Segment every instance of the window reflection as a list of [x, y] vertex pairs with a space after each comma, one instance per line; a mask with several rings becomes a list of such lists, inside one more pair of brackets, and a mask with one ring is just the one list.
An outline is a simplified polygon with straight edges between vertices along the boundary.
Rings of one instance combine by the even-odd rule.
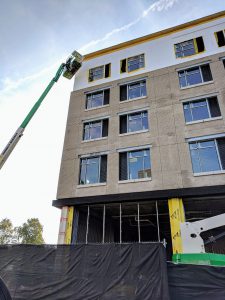
[[216, 140], [209, 140], [211, 141], [206, 141], [190, 143], [189, 145], [191, 153], [192, 164], [194, 173], [208, 172], [213, 171], [221, 170], [221, 166], [220, 165], [218, 152], [216, 144]]
[[100, 170], [100, 157], [93, 157], [91, 158], [87, 158], [81, 159], [81, 163], [80, 180], [80, 184], [88, 184], [97, 183], [99, 182]]
[[132, 179], [147, 178], [151, 177], [150, 155], [150, 150], [148, 149], [144, 150], [132, 151], [128, 152], [128, 179]]

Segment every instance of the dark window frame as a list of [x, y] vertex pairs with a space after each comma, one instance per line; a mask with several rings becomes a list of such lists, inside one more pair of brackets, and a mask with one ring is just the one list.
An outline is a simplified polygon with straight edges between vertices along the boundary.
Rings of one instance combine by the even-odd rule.
[[222, 30], [215, 32], [215, 36], [217, 43], [218, 47], [224, 47], [225, 45], [225, 29], [223, 30]]
[[224, 68], [225, 70], [225, 58], [222, 59], [222, 60]]

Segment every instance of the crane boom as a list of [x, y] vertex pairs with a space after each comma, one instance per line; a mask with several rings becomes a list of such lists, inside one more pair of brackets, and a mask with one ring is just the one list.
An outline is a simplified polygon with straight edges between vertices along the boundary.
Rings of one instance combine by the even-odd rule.
[[81, 66], [83, 57], [76, 51], [74, 51], [71, 55], [66, 62], [61, 64], [56, 73], [37, 101], [27, 115], [8, 143], [0, 155], [0, 170], [2, 167], [22, 136], [25, 129], [38, 109], [45, 98], [55, 83], [57, 82], [61, 75], [69, 79], [71, 79]]

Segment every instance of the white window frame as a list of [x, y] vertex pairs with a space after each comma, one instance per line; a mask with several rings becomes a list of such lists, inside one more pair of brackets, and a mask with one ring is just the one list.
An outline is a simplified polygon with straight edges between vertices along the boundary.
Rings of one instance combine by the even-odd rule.
[[201, 69], [201, 66], [196, 66], [194, 67], [193, 67], [186, 69], [182, 71], [179, 71], [179, 78], [181, 77], [180, 74], [180, 72], [184, 72], [184, 76], [186, 84], [186, 85], [182, 87], [180, 86], [181, 89], [184, 88], [188, 87], [193, 86], [193, 85], [190, 85], [187, 84], [187, 76], [188, 70], [190, 70], [194, 68], [198, 68], [200, 72], [199, 71], [201, 79], [201, 83], [195, 84], [194, 85], [199, 85], [200, 84], [204, 83]]
[[[126, 180], [131, 181], [136, 181], [142, 179], [150, 179], [151, 177], [152, 176], [148, 177], [141, 178], [131, 179], [130, 176], [130, 158], [129, 156], [131, 152], [139, 151], [143, 151], [141, 152], [148, 150], [149, 152], [149, 157], [150, 167], [151, 165], [151, 155], [150, 148], [145, 148], [147, 149], [139, 149], [135, 150], [127, 151], [127, 175], [128, 179]], [[143, 158], [142, 165], [142, 169], [143, 167], [142, 172], [144, 169], [144, 155], [142, 156], [137, 156], [139, 159], [139, 157]]]
[[148, 120], [148, 112], [147, 110], [143, 110], [143, 111], [134, 112], [130, 113], [127, 114], [127, 134], [133, 134], [139, 132], [144, 132], [149, 131], [149, 125], [147, 129], [136, 130], [134, 131], [129, 131], [129, 116], [133, 114], [141, 114], [142, 128], [143, 126], [143, 117], [144, 113], [147, 113], [147, 122]]
[[[214, 135], [202, 137], [192, 138], [188, 139], [189, 153], [190, 151], [191, 164], [192, 162], [192, 158], [191, 153], [190, 144], [194, 142], [197, 144], [203, 142], [210, 141], [214, 141], [216, 150], [216, 152], [220, 168], [220, 170], [203, 172], [199, 172], [195, 173], [192, 166], [193, 174], [193, 175], [197, 177], [198, 176], [210, 175], [217, 174], [224, 174], [225, 172], [225, 170], [223, 170], [221, 161], [220, 154], [218, 148], [217, 139], [223, 137], [221, 138], [225, 137], [225, 134], [217, 134], [219, 135]], [[199, 156], [199, 151], [198, 153], [198, 158]], [[207, 147], [206, 147], [204, 148], [209, 148]], [[198, 147], [197, 149], [199, 149]]]
[[[80, 168], [79, 181], [79, 185], [82, 186], [101, 184], [100, 182], [100, 178], [101, 164], [101, 155], [96, 156], [82, 157], [80, 159]], [[83, 184], [81, 184], [81, 177], [80, 179], [81, 174], [82, 162], [84, 160], [93, 159], [91, 158], [95, 159], [93, 158], [98, 158], [98, 181], [95, 183], [89, 183], [91, 184], [86, 183], [87, 166], [87, 163], [85, 163], [85, 183]]]
[[[201, 67], [205, 65], [209, 65], [210, 66], [209, 62], [206, 62], [198, 65], [194, 65], [187, 68], [178, 69], [177, 71], [178, 73], [178, 80], [181, 76], [180, 77], [180, 72], [184, 72], [185, 74], [185, 80], [187, 84], [187, 75], [186, 75], [188, 70], [195, 68], [197, 68], [198, 67], [200, 71], [201, 81], [202, 79], [201, 83], [194, 84], [192, 85], [188, 85], [181, 87], [180, 84], [180, 79], [179, 82], [179, 86], [181, 90], [183, 89], [192, 88], [196, 86], [198, 86], [212, 83], [213, 81], [213, 79], [209, 81], [203, 81], [203, 78], [202, 71]], [[211, 67], [210, 70], [211, 72]]]
[[[127, 58], [127, 72], [130, 73], [136, 71], [145, 67], [145, 54], [143, 53], [138, 55], [137, 55]], [[137, 63], [139, 67], [133, 70], [129, 70], [129, 62], [135, 61], [135, 59], [138, 59], [138, 62]], [[143, 59], [143, 66], [140, 66], [141, 62], [141, 59]]]
[[142, 145], [140, 146], [131, 147], [121, 148], [117, 149], [118, 154], [119, 153], [133, 151], [140, 150], [144, 150], [152, 148], [152, 145]]
[[[211, 95], [213, 96], [208, 96], [200, 97], [193, 99], [193, 98], [189, 100], [184, 100], [182, 101], [183, 105], [183, 109], [185, 124], [189, 125], [190, 124], [200, 123], [209, 121], [222, 119], [222, 115], [217, 117], [213, 117], [211, 116], [211, 112], [209, 106], [208, 99], [213, 97], [217, 97], [217, 101], [219, 106], [218, 97], [217, 95]], [[188, 103], [192, 103], [200, 100], [204, 100], [206, 101], [207, 111], [208, 109], [209, 118], [202, 119], [186, 122], [185, 117], [184, 109], [184, 105]], [[190, 106], [190, 110], [192, 117], [193, 117], [191, 108]]]
[[[147, 96], [147, 87], [146, 80], [144, 79], [140, 80], [139, 80], [126, 83], [122, 84], [119, 85], [122, 86], [126, 86], [127, 92], [127, 99], [122, 101], [120, 99], [119, 103], [125, 103], [127, 102], [136, 100], [146, 98]], [[132, 85], [137, 84], [139, 83], [140, 85], [140, 90], [141, 88], [141, 83], [144, 83], [145, 85], [145, 87], [146, 95], [142, 95], [138, 97], [133, 98], [129, 98], [129, 86]]]
[[92, 71], [93, 74], [93, 70], [102, 68], [102, 77], [100, 78], [96, 78], [95, 80], [94, 75], [91, 76], [93, 76], [93, 80], [88, 79], [90, 80], [87, 81], [92, 82], [93, 82], [97, 80], [99, 80], [105, 78], [105, 65], [101, 65], [101, 66], [94, 67], [89, 69], [89, 75], [88, 73], [89, 78]]
[[[191, 39], [181, 42], [177, 43], [174, 45], [175, 49], [175, 54], [176, 58], [183, 58], [188, 57], [199, 53], [196, 52], [196, 48], [194, 39], [195, 38]], [[184, 44], [189, 42], [192, 42], [194, 51], [194, 53], [189, 55], [184, 55], [183, 43]], [[181, 51], [178, 51], [182, 54], [181, 56], [177, 56], [177, 50], [176, 52], [177, 48], [176, 47], [178, 44], [181, 48]]]
[[[117, 149], [117, 152], [120, 153], [135, 151], [142, 150], [149, 150], [149, 154], [150, 164], [152, 167], [151, 162], [151, 151], [152, 145], [143, 145], [141, 146], [140, 146], [124, 148]], [[119, 180], [118, 183], [120, 184], [133, 183], [138, 182], [151, 181], [152, 179], [152, 177], [147, 177], [149, 178], [130, 179], [124, 180]], [[128, 159], [127, 162], [128, 164]], [[128, 171], [128, 166], [127, 169]]]
[[[87, 110], [96, 109], [104, 106], [104, 91], [106, 90], [101, 90], [99, 91], [98, 91], [91, 93], [86, 94], [86, 98], [85, 109]], [[102, 105], [98, 106], [94, 106], [94, 108], [92, 105], [94, 93], [95, 94], [99, 93], [98, 94], [102, 93]], [[88, 97], [90, 96], [91, 107], [88, 107]]]
[[[97, 119], [99, 120], [95, 120], [84, 122], [83, 125], [84, 129], [83, 127], [83, 141], [91, 141], [100, 139], [104, 138], [102, 137], [103, 131], [103, 119]], [[95, 138], [93, 138], [85, 139], [85, 125], [87, 125], [88, 123], [89, 129], [89, 138], [90, 136], [90, 128], [94, 126], [91, 125], [96, 122], [97, 124], [97, 122], [101, 123], [101, 137]]]

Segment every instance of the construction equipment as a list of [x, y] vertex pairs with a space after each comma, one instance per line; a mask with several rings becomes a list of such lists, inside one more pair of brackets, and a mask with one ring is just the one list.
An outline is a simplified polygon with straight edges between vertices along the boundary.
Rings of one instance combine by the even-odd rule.
[[182, 199], [174, 198], [169, 200], [170, 223], [171, 227], [171, 235], [173, 247], [173, 261], [177, 263], [186, 263], [197, 264], [216, 265], [225, 266], [225, 254], [209, 253], [206, 252], [205, 245], [214, 242], [214, 243], [225, 236], [225, 232], [220, 233], [215, 235], [211, 235], [208, 240], [204, 240], [201, 235], [202, 233], [219, 228], [225, 226], [225, 213], [202, 219], [197, 221], [189, 222], [185, 221], [185, 212]]
[[[220, 227], [225, 226], [225, 213], [193, 222], [185, 222], [180, 224], [181, 233], [181, 237], [183, 246], [183, 249], [184, 253], [205, 253], [205, 248], [204, 241], [200, 234], [206, 231]], [[217, 236], [211, 238], [215, 241], [222, 235]]]
[[68, 79], [71, 79], [79, 69], [81, 67], [83, 58], [81, 54], [76, 51], [74, 51], [69, 57], [66, 61], [66, 62], [61, 64], [56, 73], [44, 91], [25, 118], [8, 143], [0, 155], [0, 170], [13, 150], [23, 134], [24, 131], [30, 121], [51, 89], [56, 82], [57, 82], [61, 75]]

